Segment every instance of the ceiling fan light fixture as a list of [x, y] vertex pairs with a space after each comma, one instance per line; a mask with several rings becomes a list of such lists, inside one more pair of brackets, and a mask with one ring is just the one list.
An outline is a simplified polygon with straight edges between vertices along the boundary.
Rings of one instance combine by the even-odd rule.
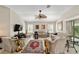
[[37, 19], [42, 19], [47, 18], [47, 16], [43, 14], [39, 14], [36, 18]]
[[39, 10], [39, 15], [36, 16], [36, 19], [43, 19], [47, 18], [47, 16], [43, 14], [41, 14], [42, 10]]

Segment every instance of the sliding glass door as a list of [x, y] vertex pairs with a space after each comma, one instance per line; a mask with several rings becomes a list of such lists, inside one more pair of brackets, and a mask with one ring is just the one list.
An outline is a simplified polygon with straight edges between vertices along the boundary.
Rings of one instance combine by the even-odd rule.
[[73, 40], [78, 39], [79, 39], [79, 20], [72, 20], [70, 21], [69, 21], [65, 24], [67, 24], [66, 27], [67, 33], [72, 35]]
[[74, 35], [75, 37], [79, 37], [79, 20], [75, 20], [74, 23]]

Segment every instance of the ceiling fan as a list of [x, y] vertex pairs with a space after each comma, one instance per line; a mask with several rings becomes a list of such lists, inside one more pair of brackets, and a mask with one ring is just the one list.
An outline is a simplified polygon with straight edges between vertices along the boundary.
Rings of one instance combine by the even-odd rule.
[[[42, 13], [43, 10], [44, 10], [46, 9], [42, 9], [40, 11], [39, 9], [39, 14], [34, 17], [37, 19], [43, 19], [47, 18], [47, 16], [43, 14]], [[50, 6], [51, 5], [47, 5], [46, 8], [49, 8]]]
[[36, 14], [36, 19], [43, 19], [48, 17], [40, 12], [43, 12], [41, 11], [43, 10], [39, 10], [39, 14], [37, 16]]

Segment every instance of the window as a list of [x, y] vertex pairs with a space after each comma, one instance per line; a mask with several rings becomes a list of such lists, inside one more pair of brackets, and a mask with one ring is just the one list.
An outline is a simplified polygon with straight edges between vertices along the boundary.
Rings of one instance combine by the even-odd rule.
[[53, 24], [48, 24], [48, 31], [49, 33], [53, 33], [54, 31]]
[[63, 31], [63, 22], [59, 22], [57, 25], [57, 27], [59, 32], [62, 31]]
[[28, 33], [33, 33], [33, 24], [28, 24]]
[[66, 24], [66, 30], [68, 34], [73, 35], [73, 22], [71, 21], [67, 21]]

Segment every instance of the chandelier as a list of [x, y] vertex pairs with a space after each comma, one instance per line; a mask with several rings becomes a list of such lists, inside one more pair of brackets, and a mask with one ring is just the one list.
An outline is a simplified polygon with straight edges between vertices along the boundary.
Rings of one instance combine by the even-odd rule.
[[48, 17], [40, 12], [42, 12], [42, 10], [39, 10], [39, 13], [36, 17], [36, 19], [43, 19]]

